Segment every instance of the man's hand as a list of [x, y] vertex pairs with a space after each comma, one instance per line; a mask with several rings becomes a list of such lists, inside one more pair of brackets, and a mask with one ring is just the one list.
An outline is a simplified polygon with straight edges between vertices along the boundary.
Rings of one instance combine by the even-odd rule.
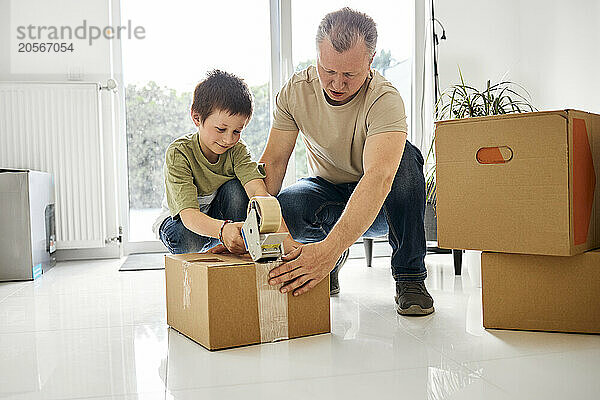
[[333, 270], [336, 262], [340, 255], [332, 251], [324, 246], [323, 242], [319, 242], [311, 244], [300, 245], [285, 255], [282, 259], [286, 262], [271, 270], [269, 284], [274, 285], [285, 282], [286, 283], [280, 290], [283, 294], [294, 290], [293, 295], [297, 296], [307, 292], [314, 287]]
[[[293, 239], [291, 235], [288, 235], [284, 241], [283, 242], [283, 247], [286, 254], [290, 253], [294, 250], [302, 246], [302, 243], [298, 242]], [[282, 256], [285, 257], [285, 256], [286, 255]]]
[[[247, 252], [245, 246], [241, 233], [241, 229], [244, 223], [242, 222], [226, 223], [222, 232], [223, 243], [228, 251], [234, 254], [243, 254]], [[212, 252], [216, 254], [216, 251]]]

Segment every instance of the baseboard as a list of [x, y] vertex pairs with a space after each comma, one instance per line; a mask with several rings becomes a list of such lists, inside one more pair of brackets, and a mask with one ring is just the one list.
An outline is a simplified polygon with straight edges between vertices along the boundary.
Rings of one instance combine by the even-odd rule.
[[57, 250], [55, 254], [57, 261], [90, 260], [91, 259], [117, 259], [121, 257], [121, 252], [119, 246], [101, 248], [83, 249], [67, 249]]

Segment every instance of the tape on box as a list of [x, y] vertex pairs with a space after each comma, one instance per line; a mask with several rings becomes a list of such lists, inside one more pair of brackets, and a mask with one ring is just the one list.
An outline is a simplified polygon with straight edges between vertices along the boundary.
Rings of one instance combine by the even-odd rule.
[[273, 342], [288, 339], [288, 295], [280, 292], [281, 284], [273, 286], [268, 283], [269, 278], [268, 274], [274, 268], [279, 266], [282, 262], [280, 261], [270, 261], [272, 262], [255, 263], [258, 304], [260, 332], [261, 334], [261, 342]]

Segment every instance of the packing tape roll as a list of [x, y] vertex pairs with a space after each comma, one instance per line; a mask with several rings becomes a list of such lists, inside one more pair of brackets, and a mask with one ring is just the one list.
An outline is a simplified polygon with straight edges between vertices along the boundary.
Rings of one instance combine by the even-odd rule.
[[257, 212], [260, 233], [274, 233], [278, 231], [280, 227], [282, 217], [279, 202], [275, 197], [263, 196], [256, 196], [251, 198], [248, 207], [248, 212], [253, 208], [255, 208]]
[[272, 286], [268, 284], [269, 279], [268, 275], [271, 270], [281, 264], [281, 261], [270, 261], [272, 262], [255, 263], [258, 302], [259, 320], [259, 324], [262, 343], [269, 342], [273, 342], [289, 338], [288, 327], [288, 294], [282, 294], [279, 290], [283, 284]]

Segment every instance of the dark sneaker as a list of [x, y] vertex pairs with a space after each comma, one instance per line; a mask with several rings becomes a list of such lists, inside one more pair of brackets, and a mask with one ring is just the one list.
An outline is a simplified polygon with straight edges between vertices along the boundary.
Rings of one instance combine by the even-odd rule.
[[338, 276], [339, 271], [343, 265], [344, 265], [348, 258], [349, 253], [349, 249], [346, 249], [342, 254], [336, 263], [334, 269], [330, 273], [330, 295], [337, 295], [340, 291]]
[[434, 312], [433, 299], [430, 294], [429, 294], [423, 281], [418, 281], [414, 282], [408, 281], [402, 281], [400, 282], [396, 282], [396, 294], [395, 299], [397, 312], [401, 315], [427, 315]]

